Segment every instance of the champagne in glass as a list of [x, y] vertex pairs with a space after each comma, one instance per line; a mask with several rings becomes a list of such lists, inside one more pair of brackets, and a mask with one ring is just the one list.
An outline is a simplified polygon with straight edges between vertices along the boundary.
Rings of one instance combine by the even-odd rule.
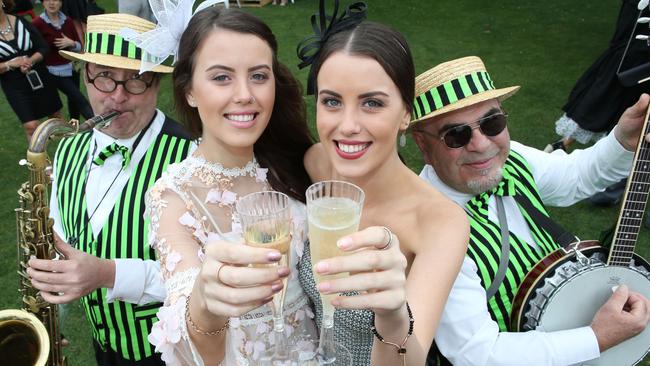
[[[290, 202], [288, 195], [275, 191], [263, 191], [249, 194], [243, 197], [237, 202], [236, 209], [241, 221], [245, 241], [247, 245], [278, 250], [282, 254], [281, 261], [271, 264], [254, 264], [253, 266], [258, 268], [265, 267], [290, 266], [290, 257], [289, 259], [291, 236], [290, 230], [291, 224]], [[288, 276], [283, 278], [283, 289], [274, 295], [271, 304], [274, 324], [275, 348], [272, 357], [275, 360], [287, 359], [291, 350], [288, 345], [284, 331], [284, 321], [283, 308]]]
[[[313, 184], [308, 188], [306, 193], [309, 229], [310, 249], [313, 264], [325, 259], [348, 254], [340, 250], [336, 244], [340, 238], [358, 231], [359, 223], [364, 200], [364, 192], [357, 186], [350, 183], [339, 181], [324, 181]], [[318, 352], [322, 359], [324, 364], [333, 363], [336, 359], [336, 345], [333, 340], [334, 308], [331, 304], [332, 299], [339, 295], [335, 294], [322, 294], [323, 314], [319, 348]], [[334, 275], [320, 275], [314, 271], [314, 276], [317, 283], [346, 276], [345, 272]]]

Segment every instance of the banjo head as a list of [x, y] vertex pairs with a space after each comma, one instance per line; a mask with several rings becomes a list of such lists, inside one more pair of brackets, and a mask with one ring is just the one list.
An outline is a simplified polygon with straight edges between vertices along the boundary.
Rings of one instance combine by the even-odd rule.
[[[554, 275], [547, 277], [543, 285], [536, 290], [534, 298], [530, 302], [530, 307], [525, 316], [527, 328], [548, 332], [553, 331], [571, 329], [590, 325], [593, 317], [599, 309], [612, 295], [614, 286], [624, 284], [632, 290], [650, 298], [650, 273], [644, 267], [648, 265], [639, 257], [635, 257], [643, 262], [643, 266], [635, 267], [628, 267], [608, 266], [592, 257], [589, 265], [582, 265], [576, 262], [566, 262], [557, 268]], [[647, 327], [642, 333], [602, 353], [600, 358], [583, 363], [583, 365], [634, 365], [641, 361], [650, 349], [650, 327]]]

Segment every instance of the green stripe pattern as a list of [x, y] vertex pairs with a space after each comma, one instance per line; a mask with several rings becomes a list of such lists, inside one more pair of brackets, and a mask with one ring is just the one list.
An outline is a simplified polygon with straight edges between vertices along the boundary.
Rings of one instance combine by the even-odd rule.
[[[543, 258], [559, 248], [550, 235], [542, 228], [538, 226], [520, 206], [520, 211], [528, 225], [539, 250], [536, 250], [511, 232], [510, 237], [511, 248], [508, 266], [505, 277], [496, 294], [488, 302], [488, 309], [492, 319], [498, 323], [500, 331], [507, 331], [510, 323], [510, 314], [513, 301], [519, 286], [528, 272]], [[488, 219], [488, 200], [492, 194], [482, 194], [475, 197], [466, 204], [465, 208], [470, 221], [470, 241], [467, 254], [477, 265], [482, 286], [486, 289], [490, 287], [498, 269], [501, 253], [501, 234], [499, 224]], [[527, 200], [544, 215], [549, 216], [540, 197], [529, 166], [523, 157], [512, 150], [503, 168], [504, 179], [493, 193], [513, 196], [518, 194], [518, 198]]]
[[[134, 170], [97, 238], [94, 237], [88, 218], [85, 196], [85, 178], [88, 174], [86, 161], [90, 147], [91, 133], [87, 132], [62, 140], [56, 152], [57, 170], [58, 203], [61, 214], [62, 226], [68, 238], [79, 238], [78, 249], [101, 258], [128, 258], [155, 259], [155, 251], [147, 245], [148, 221], [143, 218], [145, 207], [144, 201], [146, 192], [162, 174], [169, 164], [179, 162], [187, 156], [190, 145], [190, 140], [162, 133], [158, 136]], [[156, 312], [162, 303], [153, 303], [140, 306], [120, 301], [109, 303], [105, 301], [107, 289], [99, 289], [80, 299], [91, 324], [93, 338], [105, 349], [109, 347], [126, 359], [136, 361], [152, 356], [154, 351], [147, 339], [151, 327], [157, 321]]]
[[135, 43], [126, 40], [119, 35], [106, 33], [94, 32], [86, 34], [85, 51], [87, 53], [101, 54], [125, 57], [136, 60], [141, 60], [142, 54], [141, 49], [137, 47]]
[[418, 119], [457, 101], [486, 91], [495, 89], [494, 84], [488, 73], [484, 71], [480, 71], [464, 75], [426, 91], [415, 98], [413, 104], [414, 119]]

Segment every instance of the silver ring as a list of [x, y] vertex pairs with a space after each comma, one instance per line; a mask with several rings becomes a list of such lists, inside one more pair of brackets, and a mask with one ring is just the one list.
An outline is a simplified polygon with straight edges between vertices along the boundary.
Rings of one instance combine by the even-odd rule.
[[226, 266], [228, 266], [224, 263], [221, 263], [221, 265], [217, 271], [217, 279], [220, 283], [225, 284], [225, 283], [220, 277], [220, 271]]
[[391, 245], [393, 241], [393, 234], [391, 230], [387, 227], [385, 226], [380, 227], [385, 231], [388, 236], [388, 240], [386, 244], [383, 246], [379, 248], [376, 249], [378, 250], [384, 250], [388, 249]]

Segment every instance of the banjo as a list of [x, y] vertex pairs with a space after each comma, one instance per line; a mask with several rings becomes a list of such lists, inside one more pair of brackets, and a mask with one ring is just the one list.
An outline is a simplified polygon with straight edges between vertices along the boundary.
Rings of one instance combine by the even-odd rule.
[[[648, 121], [650, 114], [650, 107], [646, 114], [641, 136], [634, 158], [633, 167], [628, 179], [621, 211], [616, 225], [611, 249], [602, 248], [597, 241], [582, 241], [554, 252], [535, 265], [522, 282], [514, 299], [511, 314], [511, 331], [528, 331], [532, 330], [553, 331], [588, 326], [595, 314], [611, 295], [613, 286], [625, 284], [632, 290], [650, 298], [650, 264], [634, 252], [650, 189], [650, 145], [643, 137], [650, 132], [650, 125]], [[650, 350], [650, 325], [640, 334], [622, 343], [603, 352], [599, 358], [581, 364], [583, 365], [634, 365], [640, 362]]]

